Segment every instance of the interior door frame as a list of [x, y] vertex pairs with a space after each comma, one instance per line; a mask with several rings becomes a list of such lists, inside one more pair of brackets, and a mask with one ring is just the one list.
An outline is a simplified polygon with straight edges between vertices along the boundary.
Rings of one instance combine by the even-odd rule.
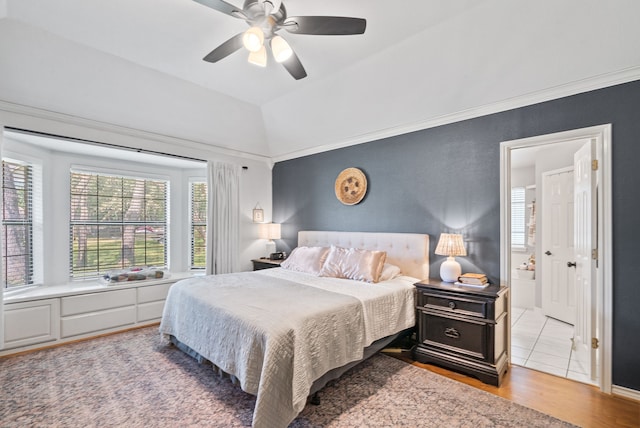
[[[597, 235], [599, 268], [596, 273], [597, 317], [598, 338], [601, 347], [598, 364], [599, 376], [599, 387], [602, 392], [610, 394], [612, 386], [612, 220], [611, 158], [612, 130], [611, 123], [585, 128], [500, 142], [500, 228], [501, 232], [500, 255], [500, 265], [501, 285], [511, 286], [510, 270], [511, 262], [511, 151], [515, 149], [560, 143], [585, 138], [596, 139], [596, 158], [598, 162], [596, 177], [598, 191], [597, 206]], [[511, 345], [511, 320], [508, 321], [508, 350]]]

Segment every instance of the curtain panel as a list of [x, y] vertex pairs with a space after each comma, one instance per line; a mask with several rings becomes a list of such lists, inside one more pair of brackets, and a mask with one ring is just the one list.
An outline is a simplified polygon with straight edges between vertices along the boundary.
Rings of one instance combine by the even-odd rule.
[[207, 257], [206, 274], [214, 274], [230, 273], [238, 271], [239, 245], [239, 190], [240, 166], [230, 163], [209, 161], [208, 166], [208, 207], [207, 220], [208, 224], [207, 231]]

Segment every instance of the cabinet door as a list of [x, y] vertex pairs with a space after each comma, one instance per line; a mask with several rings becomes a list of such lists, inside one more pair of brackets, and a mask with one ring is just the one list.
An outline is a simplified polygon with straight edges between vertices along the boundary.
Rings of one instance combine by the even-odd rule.
[[4, 307], [4, 344], [3, 349], [8, 349], [54, 341], [59, 338], [59, 299], [47, 299], [29, 302], [6, 304]]
[[469, 320], [468, 321], [446, 317], [429, 313], [423, 311], [420, 315], [421, 324], [420, 329], [420, 339], [423, 345], [430, 347], [435, 347], [442, 350], [484, 361], [488, 361], [490, 357], [488, 347], [488, 327], [486, 323]]

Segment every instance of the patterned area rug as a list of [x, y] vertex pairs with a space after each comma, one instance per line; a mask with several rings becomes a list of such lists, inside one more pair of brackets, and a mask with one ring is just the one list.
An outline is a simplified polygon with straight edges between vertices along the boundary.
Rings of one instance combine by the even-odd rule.
[[[215, 374], [210, 365], [201, 364], [172, 346], [161, 344], [157, 326], [16, 356], [0, 358], [0, 427], [30, 426], [65, 427], [171, 427], [176, 426], [250, 427], [255, 399], [230, 381]], [[321, 390], [321, 406], [308, 404], [291, 426], [297, 427], [567, 427], [571, 425], [549, 416], [385, 355], [378, 354]]]

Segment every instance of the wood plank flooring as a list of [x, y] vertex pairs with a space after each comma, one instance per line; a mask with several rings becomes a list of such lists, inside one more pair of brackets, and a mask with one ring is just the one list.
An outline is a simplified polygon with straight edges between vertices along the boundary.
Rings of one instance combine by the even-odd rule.
[[474, 378], [436, 366], [413, 361], [408, 354], [388, 353], [388, 355], [399, 358], [414, 365], [480, 389], [585, 428], [590, 427], [606, 428], [611, 427], [629, 427], [636, 428], [640, 427], [640, 402], [616, 396], [604, 394], [596, 387], [518, 366], [511, 366], [508, 371], [500, 388], [485, 384]]

